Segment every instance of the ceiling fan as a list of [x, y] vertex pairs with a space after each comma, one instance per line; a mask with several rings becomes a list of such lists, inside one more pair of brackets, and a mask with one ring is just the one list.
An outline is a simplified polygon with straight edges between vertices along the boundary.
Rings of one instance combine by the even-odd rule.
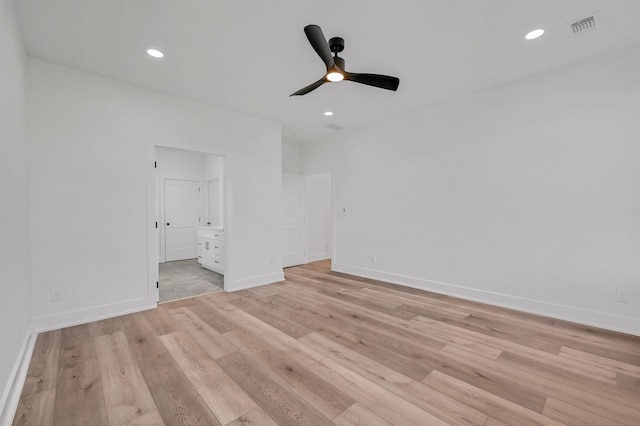
[[316, 25], [308, 25], [303, 29], [311, 45], [326, 65], [327, 70], [324, 76], [317, 81], [297, 91], [289, 96], [304, 95], [316, 89], [324, 83], [335, 82], [346, 80], [368, 85], [389, 90], [396, 91], [399, 84], [399, 78], [389, 76], [374, 74], [353, 73], [345, 71], [345, 60], [337, 55], [344, 50], [344, 39], [339, 37], [333, 37], [327, 42], [320, 27]]

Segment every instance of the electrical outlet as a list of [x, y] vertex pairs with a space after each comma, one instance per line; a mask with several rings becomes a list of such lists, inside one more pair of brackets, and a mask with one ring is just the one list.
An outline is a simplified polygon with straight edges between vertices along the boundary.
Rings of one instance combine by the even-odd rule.
[[629, 302], [629, 298], [628, 291], [624, 289], [616, 289], [615, 297], [615, 301], [621, 303], [627, 303]]
[[62, 300], [62, 290], [58, 288], [57, 289], [53, 289], [52, 288], [50, 297], [52, 302], [58, 302]]

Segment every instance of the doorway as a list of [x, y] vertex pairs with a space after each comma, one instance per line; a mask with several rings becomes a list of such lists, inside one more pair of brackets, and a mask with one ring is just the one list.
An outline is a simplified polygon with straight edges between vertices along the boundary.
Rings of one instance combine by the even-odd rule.
[[333, 185], [332, 176], [330, 172], [310, 175], [302, 175], [287, 173], [282, 174], [283, 242], [283, 268], [304, 264], [308, 262], [323, 261], [329, 266], [334, 255], [333, 206]]
[[305, 199], [307, 234], [307, 258], [309, 262], [329, 260], [329, 265], [331, 260], [335, 258], [334, 247], [333, 204], [333, 181], [331, 172], [315, 174], [305, 176]]
[[224, 228], [224, 157], [206, 153], [159, 147], [154, 147], [155, 195], [155, 211], [158, 263], [156, 264], [157, 278], [158, 302], [164, 302], [224, 290], [226, 256], [224, 244], [216, 244], [217, 254], [215, 268], [203, 261], [206, 257], [201, 239], [203, 232], [207, 233], [214, 229], [217, 235], [222, 235]]
[[307, 263], [306, 238], [307, 230], [305, 224], [305, 177], [301, 175], [287, 173], [283, 173], [282, 178], [282, 200], [283, 222], [283, 266], [284, 268]]

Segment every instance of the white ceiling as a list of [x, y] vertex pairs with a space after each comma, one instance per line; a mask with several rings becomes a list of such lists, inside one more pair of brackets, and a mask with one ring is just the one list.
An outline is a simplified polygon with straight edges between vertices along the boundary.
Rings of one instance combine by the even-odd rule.
[[[27, 52], [31, 56], [151, 89], [282, 123], [284, 142], [302, 144], [335, 134], [328, 123], [351, 129], [395, 115], [632, 44], [640, 43], [640, 0], [579, 1], [575, 0], [429, 0], [415, 1], [315, 0], [263, 1], [107, 0], [43, 1], [19, 0], [15, 4]], [[302, 28], [311, 22], [320, 25], [326, 37], [340, 36], [345, 39], [344, 57], [348, 71], [385, 74], [400, 77], [399, 90], [394, 92], [349, 82], [326, 84], [306, 96], [292, 97], [287, 96], [323, 76], [325, 66], [309, 45]], [[596, 29], [574, 37], [568, 24], [596, 12]], [[539, 26], [547, 31], [539, 40], [525, 41], [524, 33]], [[144, 53], [151, 46], [165, 52], [163, 60], [154, 60]], [[325, 110], [335, 111], [332, 117], [323, 116]]]

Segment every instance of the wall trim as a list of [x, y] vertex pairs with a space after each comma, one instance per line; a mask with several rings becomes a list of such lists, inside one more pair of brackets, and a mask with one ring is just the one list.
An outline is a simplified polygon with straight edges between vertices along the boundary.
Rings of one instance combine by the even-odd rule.
[[640, 320], [630, 317], [621, 316], [543, 301], [476, 289], [458, 285], [392, 273], [350, 265], [341, 264], [333, 262], [331, 270], [338, 272], [368, 278], [463, 299], [516, 310], [581, 324], [633, 335], [640, 336]]
[[5, 388], [0, 401], [0, 425], [8, 425], [12, 424], [26, 378], [28, 369], [33, 352], [37, 336], [32, 323], [26, 333], [24, 339]]
[[283, 270], [278, 272], [250, 277], [237, 280], [234, 281], [230, 289], [226, 291], [233, 292], [248, 289], [272, 283], [281, 282], [285, 280]]
[[91, 307], [91, 308], [73, 310], [51, 315], [38, 317], [34, 318], [34, 328], [36, 332], [44, 332], [87, 323], [138, 312], [157, 308], [157, 303], [154, 298], [145, 297], [116, 303]]

